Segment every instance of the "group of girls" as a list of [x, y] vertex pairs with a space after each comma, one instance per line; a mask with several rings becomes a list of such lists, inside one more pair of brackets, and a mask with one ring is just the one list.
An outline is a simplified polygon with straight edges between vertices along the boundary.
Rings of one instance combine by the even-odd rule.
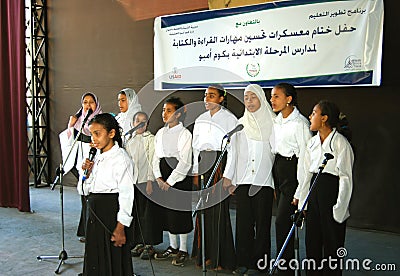
[[[140, 107], [137, 101], [133, 104], [136, 95], [125, 89], [120, 92], [118, 98], [121, 113], [115, 118], [108, 114], [102, 114], [97, 98], [91, 92], [82, 96], [82, 112], [75, 117], [85, 117], [88, 109], [84, 104], [84, 97], [92, 97], [96, 105], [89, 108], [96, 111], [90, 116], [89, 129], [92, 139], [91, 145], [100, 150], [94, 161], [84, 160], [82, 167], [78, 168], [79, 162], [77, 157], [76, 165], [79, 171], [89, 170], [89, 177], [80, 188], [89, 205], [86, 211], [86, 233], [84, 275], [118, 271], [122, 275], [131, 275], [132, 260], [124, 255], [135, 245], [132, 253], [143, 258], [154, 258], [160, 260], [171, 258], [174, 265], [182, 266], [189, 256], [187, 242], [188, 233], [195, 229], [191, 256], [198, 266], [202, 265], [203, 248], [207, 267], [216, 270], [232, 270], [234, 274], [243, 275], [256, 274], [267, 270], [271, 253], [271, 229], [272, 207], [275, 198], [277, 205], [275, 225], [277, 253], [281, 249], [292, 225], [291, 216], [308, 198], [306, 216], [306, 256], [321, 262], [329, 257], [337, 257], [336, 250], [344, 246], [346, 221], [349, 216], [349, 206], [352, 190], [352, 171], [354, 156], [349, 140], [347, 122], [334, 103], [322, 100], [315, 105], [308, 121], [297, 109], [297, 91], [291, 84], [281, 83], [273, 87], [269, 104], [262, 87], [253, 83], [244, 89], [245, 112], [239, 120], [226, 108], [226, 90], [220, 85], [209, 86], [204, 93], [204, 104], [206, 111], [195, 120], [192, 134], [184, 125], [186, 107], [179, 98], [171, 97], [164, 102], [162, 113], [164, 125], [154, 136], [147, 129], [149, 119], [146, 113], [137, 111], [127, 116], [127, 110]], [[211, 184], [207, 194], [203, 226], [198, 212], [194, 226], [191, 217], [191, 191], [193, 186], [201, 189], [200, 183], [205, 181]], [[325, 153], [331, 153], [334, 157], [327, 165], [316, 186], [307, 197]], [[229, 202], [231, 195], [236, 196], [236, 234], [234, 239], [229, 211]], [[169, 247], [161, 252], [155, 252], [153, 246], [162, 242], [162, 231], [168, 231]], [[288, 264], [294, 257], [293, 236], [288, 243], [282, 258]], [[125, 133], [141, 123], [145, 123], [125, 143], [123, 151], [121, 132]], [[241, 123], [244, 129], [226, 138], [226, 134]], [[278, 275], [293, 275], [295, 271], [286, 266]], [[114, 209], [101, 209], [103, 202], [119, 207]], [[332, 273], [331, 267], [323, 266], [324, 273]], [[266, 256], [268, 264], [260, 268], [260, 263]], [[227, 153], [222, 159], [218, 159], [222, 152], [224, 145]], [[318, 267], [308, 272], [321, 275]], [[337, 269], [333, 273], [340, 276], [341, 271]], [[101, 244], [93, 242], [101, 239]], [[202, 236], [205, 240], [202, 248]]]

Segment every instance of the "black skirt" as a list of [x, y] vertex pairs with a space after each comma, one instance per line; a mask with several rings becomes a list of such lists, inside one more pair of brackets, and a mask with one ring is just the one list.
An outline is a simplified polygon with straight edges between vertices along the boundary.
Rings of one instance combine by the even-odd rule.
[[156, 245], [162, 243], [163, 239], [163, 231], [159, 222], [160, 218], [158, 216], [162, 207], [154, 202], [152, 199], [155, 193], [159, 193], [157, 184], [152, 183], [153, 187], [153, 192], [151, 195], [147, 195], [146, 190], [147, 183], [140, 183], [135, 185], [135, 196], [132, 216], [134, 217], [133, 223], [134, 225], [133, 229], [134, 235], [134, 245], [139, 243], [149, 245]]
[[[191, 212], [191, 198], [192, 182], [188, 176], [183, 180], [176, 183], [166, 191], [160, 191], [162, 199], [160, 205], [164, 206], [161, 216], [158, 216], [162, 222], [162, 228], [164, 231], [168, 231], [172, 234], [186, 234], [193, 230], [193, 224]], [[163, 180], [166, 181], [178, 163], [177, 158], [162, 158], [160, 161], [160, 168]]]
[[88, 196], [87, 207], [89, 208], [86, 229], [86, 236], [83, 275], [94, 275], [98, 276], [102, 275], [107, 276], [112, 275], [131, 276], [133, 273], [132, 260], [130, 252], [130, 246], [132, 234], [131, 227], [125, 227], [125, 233], [127, 240], [126, 244], [121, 247], [115, 247], [111, 240], [111, 236], [117, 224], [117, 214], [119, 210], [118, 194], [91, 194]]
[[[212, 268], [216, 268], [220, 267], [231, 270], [235, 268], [236, 261], [233, 237], [232, 229], [229, 210], [229, 197], [226, 191], [222, 190], [222, 179], [226, 161], [226, 154], [218, 167], [214, 176], [210, 182], [210, 187], [208, 201], [212, 206], [208, 207], [204, 210], [204, 217], [205, 255], [206, 261], [210, 264]], [[217, 161], [220, 152], [204, 151], [200, 153], [199, 168], [199, 174], [203, 174], [205, 185], [209, 182], [214, 166]], [[195, 258], [197, 266], [202, 266], [201, 229], [200, 210], [197, 214], [193, 244], [192, 257]]]

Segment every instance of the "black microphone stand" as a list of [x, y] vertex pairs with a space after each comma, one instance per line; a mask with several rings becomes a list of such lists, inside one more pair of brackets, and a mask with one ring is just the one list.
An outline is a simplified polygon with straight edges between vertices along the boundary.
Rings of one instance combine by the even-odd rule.
[[204, 211], [205, 213], [204, 205], [204, 201], [206, 202], [208, 201], [209, 191], [206, 194], [204, 191], [209, 188], [216, 172], [222, 159], [224, 155], [227, 150], [227, 147], [230, 142], [230, 136], [227, 136], [227, 140], [225, 145], [219, 157], [207, 182], [207, 184], [204, 188], [204, 177], [205, 176], [201, 175], [201, 187], [199, 200], [192, 214], [192, 217], [194, 217], [200, 208], [201, 210], [201, 219], [200, 217], [201, 223], [201, 236], [202, 240], [201, 244], [202, 252], [202, 265], [203, 275], [206, 275], [207, 271], [206, 267], [205, 246], [205, 236], [204, 229], [205, 231], [204, 222]]
[[62, 248], [58, 256], [54, 255], [53, 256], [45, 255], [41, 255], [37, 256], [37, 260], [50, 259], [59, 259], [58, 265], [55, 271], [56, 274], [59, 274], [61, 265], [69, 258], [83, 258], [83, 256], [68, 256], [68, 255], [65, 249], [64, 224], [64, 208], [63, 206], [64, 198], [62, 177], [64, 173], [64, 166], [71, 154], [75, 146], [75, 145], [81, 134], [84, 126], [89, 116], [87, 116], [84, 120], [80, 129], [77, 135], [74, 140], [71, 148], [66, 158], [64, 164], [62, 161], [59, 166], [56, 170], [56, 177], [52, 185], [51, 190], [55, 190], [54, 189], [58, 181], [60, 185], [60, 194], [61, 216], [61, 242]]
[[[329, 153], [324, 154], [325, 157], [311, 186], [304, 202], [300, 210], [297, 210], [291, 217], [293, 223], [291, 228], [281, 249], [272, 267], [269, 271], [268, 275], [273, 275], [284, 252], [294, 231], [296, 232], [295, 239], [295, 256], [299, 262], [300, 260], [299, 254], [299, 250], [298, 229], [295, 227], [302, 227], [303, 223], [304, 216], [303, 212], [308, 201], [310, 195], [313, 189], [317, 182], [319, 176], [325, 167], [328, 161], [333, 158], [333, 155]], [[300, 275], [300, 271], [296, 270], [294, 275]]]

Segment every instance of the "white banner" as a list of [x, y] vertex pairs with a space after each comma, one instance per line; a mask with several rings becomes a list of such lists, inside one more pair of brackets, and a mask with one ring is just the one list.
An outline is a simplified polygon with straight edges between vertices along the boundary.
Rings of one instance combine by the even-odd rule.
[[242, 88], [250, 82], [259, 84], [264, 87], [270, 87], [279, 82], [289, 82], [298, 87], [359, 86], [379, 86], [381, 81], [381, 65], [383, 30], [383, 0], [353, 0], [331, 1], [300, 0], [298, 1], [283, 1], [228, 9], [214, 10], [158, 17], [154, 21], [154, 69], [156, 90], [191, 89], [206, 87], [213, 83], [219, 83], [228, 88]]

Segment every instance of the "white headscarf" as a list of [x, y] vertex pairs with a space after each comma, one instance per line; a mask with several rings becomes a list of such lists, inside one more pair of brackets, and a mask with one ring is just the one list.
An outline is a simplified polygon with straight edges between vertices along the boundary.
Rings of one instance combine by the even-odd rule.
[[123, 91], [126, 96], [128, 103], [128, 108], [126, 112], [120, 112], [117, 116], [116, 118], [119, 124], [123, 131], [123, 134], [127, 132], [134, 127], [132, 126], [133, 120], [133, 116], [139, 111], [141, 111], [141, 105], [139, 104], [139, 100], [137, 95], [135, 91], [133, 89], [129, 88], [123, 88], [119, 93], [119, 94]]
[[259, 109], [254, 112], [250, 112], [246, 109], [245, 109], [243, 117], [240, 118], [239, 121], [244, 126], [244, 130], [248, 138], [255, 140], [262, 141], [269, 141], [270, 137], [272, 133], [273, 120], [276, 116], [266, 98], [265, 94], [263, 90], [259, 85], [255, 84], [250, 84], [245, 88], [244, 92], [249, 91], [255, 93], [259, 100], [261, 105]]

